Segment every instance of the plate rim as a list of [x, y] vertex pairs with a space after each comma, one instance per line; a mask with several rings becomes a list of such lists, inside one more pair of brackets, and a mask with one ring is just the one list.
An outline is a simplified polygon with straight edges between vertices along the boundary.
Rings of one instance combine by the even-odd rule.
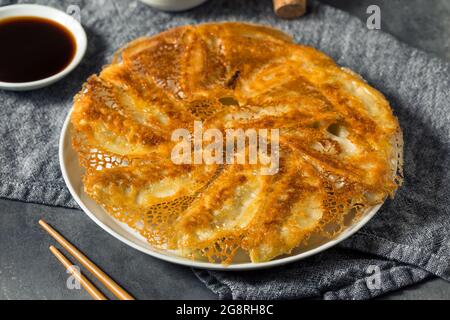
[[[103, 222], [93, 213], [89, 209], [84, 203], [79, 194], [75, 189], [70, 180], [64, 160], [65, 148], [65, 143], [66, 139], [70, 133], [69, 130], [72, 107], [66, 116], [59, 138], [58, 152], [60, 167], [65, 184], [72, 196], [83, 212], [101, 228], [115, 238], [133, 248], [153, 257], [169, 262], [194, 268], [211, 270], [234, 271], [265, 269], [283, 265], [304, 259], [326, 250], [334, 246], [353, 235], [372, 219], [382, 206], [384, 202], [377, 205], [368, 210], [364, 216], [355, 223], [342, 232], [338, 237], [330, 240], [321, 245], [310, 250], [286, 257], [263, 262], [255, 263], [250, 262], [225, 265], [208, 262], [197, 261], [182, 257], [172, 256], [150, 250], [139, 245], [119, 234]], [[113, 218], [117, 224], [120, 222]]]

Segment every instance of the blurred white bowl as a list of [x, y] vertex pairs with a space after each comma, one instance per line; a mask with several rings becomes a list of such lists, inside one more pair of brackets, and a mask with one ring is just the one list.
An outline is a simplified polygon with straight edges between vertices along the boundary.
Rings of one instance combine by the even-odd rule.
[[181, 11], [185, 10], [190, 9], [203, 3], [207, 1], [208, 0], [140, 0], [140, 1], [157, 9], [165, 11]]
[[11, 82], [0, 82], [0, 89], [19, 91], [31, 90], [41, 88], [49, 85], [63, 78], [76, 67], [84, 56], [87, 46], [87, 38], [84, 29], [78, 21], [64, 12], [51, 7], [32, 4], [19, 4], [17, 5], [13, 5], [0, 7], [0, 19], [24, 16], [38, 17], [48, 19], [56, 22], [64, 26], [71, 32], [75, 39], [76, 45], [76, 52], [71, 62], [61, 71], [49, 77], [35, 81], [11, 83]]

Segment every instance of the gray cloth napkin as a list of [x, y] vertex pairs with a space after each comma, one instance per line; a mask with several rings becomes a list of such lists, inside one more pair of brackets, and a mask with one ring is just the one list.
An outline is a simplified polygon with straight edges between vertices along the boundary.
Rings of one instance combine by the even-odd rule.
[[[368, 29], [361, 21], [343, 12], [327, 6], [313, 3], [309, 14], [292, 22], [274, 18], [270, 1], [238, 1], [212, 0], [194, 10], [177, 14], [158, 12], [136, 1], [62, 1], [37, 1], [64, 10], [70, 5], [78, 5], [81, 9], [81, 21], [88, 35], [89, 45], [85, 58], [78, 68], [63, 80], [49, 87], [31, 92], [12, 92], [0, 91], [0, 197], [66, 207], [77, 207], [65, 186], [60, 173], [58, 158], [58, 139], [63, 121], [72, 103], [72, 98], [86, 78], [109, 62], [115, 50], [138, 36], [155, 34], [170, 27], [207, 21], [236, 20], [268, 24], [292, 34], [297, 42], [314, 46], [334, 58], [339, 64], [349, 67], [362, 75], [367, 81], [386, 95], [399, 119], [405, 138], [405, 183], [393, 201], [388, 200], [373, 219], [360, 231], [336, 247], [307, 259], [278, 268], [247, 272], [224, 272], [193, 270], [202, 281], [222, 298], [253, 299], [288, 298], [365, 299], [415, 283], [433, 275], [450, 281], [450, 174], [449, 170], [450, 160], [450, 64], [403, 44], [383, 32]], [[0, 0], [1, 6], [17, 2]]]

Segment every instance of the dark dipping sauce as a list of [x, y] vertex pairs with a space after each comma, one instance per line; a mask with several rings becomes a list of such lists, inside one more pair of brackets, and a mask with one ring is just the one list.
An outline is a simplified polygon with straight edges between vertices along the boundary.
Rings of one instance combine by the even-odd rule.
[[59, 23], [43, 18], [23, 16], [21, 17], [5, 18], [0, 20], [0, 81], [17, 83], [34, 81], [46, 78], [58, 73], [64, 69], [72, 60], [76, 51], [76, 44], [75, 39], [71, 32]]

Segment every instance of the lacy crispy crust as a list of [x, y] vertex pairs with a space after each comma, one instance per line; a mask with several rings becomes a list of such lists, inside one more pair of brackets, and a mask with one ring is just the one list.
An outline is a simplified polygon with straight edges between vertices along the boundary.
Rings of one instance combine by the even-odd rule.
[[[308, 243], [312, 236], [333, 237], [367, 208], [383, 202], [386, 196], [393, 195], [401, 180], [401, 130], [384, 96], [351, 71], [335, 64], [332, 59], [313, 48], [293, 43], [289, 36], [268, 27], [238, 23], [218, 23], [175, 28], [155, 36], [137, 39], [121, 49], [112, 63], [104, 68], [100, 74], [91, 76], [75, 99], [72, 117], [74, 132], [73, 144], [85, 169], [84, 182], [85, 192], [113, 216], [139, 231], [155, 247], [173, 250], [184, 256], [228, 264], [239, 251], [247, 252], [252, 262], [267, 261]], [[255, 165], [175, 165], [169, 157], [175, 143], [170, 138], [174, 129], [183, 128], [191, 130], [195, 120], [202, 120], [205, 128], [278, 128], [280, 132], [280, 170], [275, 176], [255, 174]]]

